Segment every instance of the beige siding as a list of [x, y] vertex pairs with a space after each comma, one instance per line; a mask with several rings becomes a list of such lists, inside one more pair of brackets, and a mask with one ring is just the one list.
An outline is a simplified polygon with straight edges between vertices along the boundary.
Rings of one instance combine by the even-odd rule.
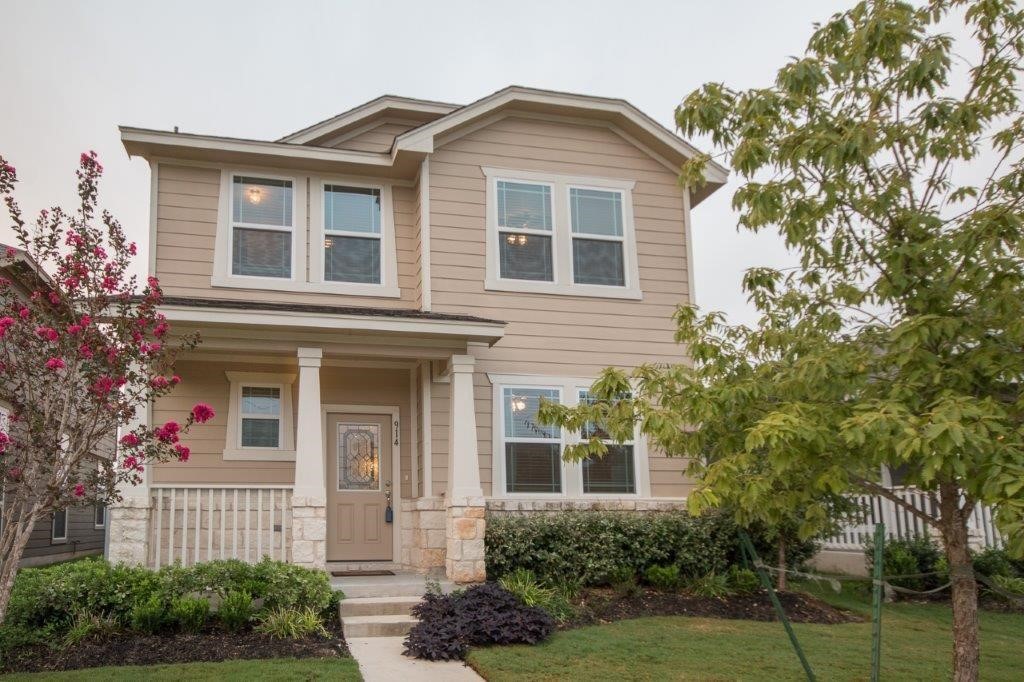
[[[689, 300], [683, 198], [674, 173], [609, 128], [510, 116], [445, 144], [435, 151], [430, 164], [432, 301], [434, 311], [477, 315], [507, 321], [505, 337], [492, 348], [474, 350], [479, 364], [475, 382], [481, 473], [485, 494], [490, 493], [492, 450], [491, 386], [485, 372], [591, 377], [607, 366], [631, 367], [648, 362], [676, 362], [684, 359], [680, 347], [674, 343], [672, 315], [676, 306]], [[481, 166], [635, 180], [633, 199], [642, 301], [637, 301], [485, 291], [485, 219], [486, 185]], [[434, 384], [434, 492], [443, 491], [446, 479], [447, 385]], [[684, 496], [690, 487], [681, 474], [686, 462], [651, 454], [651, 487], [653, 496]]]
[[[224, 460], [222, 454], [225, 447], [228, 420], [236, 417], [228, 413], [230, 384], [224, 372], [298, 372], [294, 364], [272, 365], [199, 361], [179, 361], [175, 367], [183, 382], [170, 394], [156, 402], [153, 411], [153, 424], [161, 424], [168, 420], [184, 421], [195, 402], [206, 402], [214, 408], [217, 416], [208, 424], [196, 424], [183, 440], [192, 450], [188, 463], [169, 462], [155, 466], [153, 483], [212, 484], [290, 484], [294, 482], [295, 462], [276, 462]], [[403, 497], [411, 497], [410, 398], [409, 370], [323, 366], [321, 370], [321, 400], [324, 405], [374, 405], [399, 407], [401, 472], [395, 483], [401, 482]], [[297, 408], [297, 382], [293, 387], [293, 413]]]
[[[417, 192], [413, 187], [393, 186], [394, 218], [400, 298], [353, 297], [329, 293], [313, 293], [218, 287], [211, 286], [214, 263], [215, 241], [219, 217], [220, 170], [214, 168], [165, 164], [161, 163], [158, 172], [156, 259], [156, 272], [166, 295], [231, 299], [398, 308], [416, 307], [420, 283], [418, 234], [413, 225], [419, 214]], [[299, 226], [300, 232], [308, 238], [309, 226]]]
[[415, 122], [398, 119], [384, 119], [367, 129], [343, 135], [336, 139], [327, 142], [326, 146], [342, 149], [380, 153], [390, 151], [395, 137], [408, 131], [421, 124]]

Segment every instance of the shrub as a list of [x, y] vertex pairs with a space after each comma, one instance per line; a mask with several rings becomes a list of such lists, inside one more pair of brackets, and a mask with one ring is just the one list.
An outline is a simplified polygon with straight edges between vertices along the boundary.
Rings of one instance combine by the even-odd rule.
[[[943, 563], [940, 549], [930, 538], [919, 536], [906, 539], [888, 539], [883, 546], [883, 575], [894, 585], [914, 590], [926, 590], [938, 587], [945, 582], [946, 577], [943, 573]], [[873, 540], [866, 548], [869, 570], [873, 568], [874, 558]], [[889, 578], [893, 576], [915, 575], [924, 573], [938, 573], [937, 575], [897, 578]]]
[[1019, 568], [1005, 549], [988, 548], [972, 556], [973, 566], [976, 571], [984, 576], [991, 577], [1001, 576], [1006, 577], [1019, 577], [1024, 578], [1024, 567]]
[[235, 560], [205, 562], [186, 567], [170, 566], [155, 572], [145, 568], [114, 565], [100, 558], [88, 559], [40, 568], [24, 568], [16, 577], [5, 625], [33, 627], [53, 626], [58, 633], [66, 632], [79, 612], [135, 627], [135, 610], [145, 603], [155, 613], [157, 602], [165, 609], [177, 599], [215, 593], [223, 598], [231, 592], [248, 592], [253, 599], [262, 599], [267, 608], [310, 608], [323, 614], [336, 607], [341, 595], [332, 593], [327, 573], [266, 559], [254, 565]]
[[209, 601], [204, 598], [179, 597], [172, 602], [170, 610], [170, 618], [182, 632], [193, 634], [200, 632], [208, 620], [210, 608]]
[[553, 591], [541, 585], [537, 580], [533, 572], [526, 569], [518, 569], [512, 573], [500, 579], [499, 584], [506, 590], [514, 595], [527, 606], [542, 606], [553, 598]]
[[114, 619], [93, 615], [83, 611], [74, 616], [70, 627], [66, 633], [63, 640], [64, 646], [72, 646], [90, 637], [102, 637], [111, 635], [118, 630], [118, 625]]
[[169, 620], [167, 606], [160, 597], [153, 595], [135, 604], [131, 612], [130, 621], [132, 629], [147, 634], [156, 634], [165, 628]]
[[697, 577], [713, 571], [722, 572], [737, 559], [738, 548], [735, 525], [725, 514], [710, 514], [694, 517], [680, 511], [643, 514], [616, 512], [581, 511], [552, 515], [491, 515], [488, 520], [486, 535], [488, 575], [501, 578], [520, 568], [530, 570], [542, 581], [556, 581], [565, 576], [578, 577], [584, 586], [615, 584], [623, 580], [622, 576], [642, 574], [652, 565], [677, 565], [683, 577]]
[[675, 565], [665, 566], [660, 566], [657, 565], [648, 567], [644, 575], [645, 581], [650, 585], [656, 589], [664, 591], [674, 591], [680, 587], [681, 583], [681, 579], [679, 567]]
[[687, 590], [695, 596], [713, 598], [723, 598], [731, 595], [734, 593], [729, 583], [728, 576], [725, 574], [710, 573], [706, 575], [696, 578], [690, 580], [687, 586]]
[[253, 616], [253, 604], [252, 596], [247, 591], [229, 591], [221, 602], [217, 612], [217, 617], [230, 632], [238, 632], [249, 624]]
[[736, 594], [751, 594], [758, 591], [761, 587], [760, 580], [756, 572], [750, 569], [732, 566], [728, 574], [728, 583]]
[[544, 609], [523, 605], [516, 596], [495, 583], [486, 583], [451, 595], [426, 594], [421, 602], [412, 608], [412, 613], [421, 620], [411, 630], [405, 641], [405, 654], [430, 660], [451, 660], [464, 658], [470, 646], [494, 644], [535, 644], [547, 638], [554, 629], [554, 620]]
[[290, 609], [282, 608], [270, 611], [264, 616], [256, 627], [257, 631], [276, 639], [300, 639], [307, 636], [317, 634], [327, 636], [320, 613], [312, 608], [307, 607], [300, 609]]
[[994, 584], [996, 589], [986, 588], [989, 593], [1003, 600], [1020, 605], [1024, 605], [1024, 577], [1018, 577], [999, 575], [991, 577], [991, 580]]

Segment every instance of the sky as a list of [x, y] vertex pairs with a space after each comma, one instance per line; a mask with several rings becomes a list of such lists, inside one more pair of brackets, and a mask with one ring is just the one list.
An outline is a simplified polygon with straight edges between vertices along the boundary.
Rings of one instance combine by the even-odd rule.
[[[0, 155], [18, 169], [17, 199], [28, 215], [52, 205], [75, 206], [74, 172], [80, 152], [95, 149], [106, 170], [99, 198], [141, 246], [140, 265], [146, 263], [149, 202], [149, 165], [142, 159], [129, 159], [119, 140], [117, 125], [272, 140], [386, 93], [465, 104], [511, 84], [626, 99], [672, 130], [675, 105], [704, 82], [719, 81], [737, 89], [770, 85], [778, 68], [803, 51], [814, 23], [852, 4], [852, 0], [587, 1], [519, 0], [514, 3], [443, 1], [208, 1], [200, 2], [0, 0]], [[693, 243], [696, 301], [704, 310], [724, 310], [734, 322], [752, 322], [755, 317], [739, 283], [746, 267], [792, 263], [776, 233], [739, 233], [730, 203], [738, 182], [736, 178], [693, 211]], [[7, 218], [0, 220], [0, 240], [11, 241]]]

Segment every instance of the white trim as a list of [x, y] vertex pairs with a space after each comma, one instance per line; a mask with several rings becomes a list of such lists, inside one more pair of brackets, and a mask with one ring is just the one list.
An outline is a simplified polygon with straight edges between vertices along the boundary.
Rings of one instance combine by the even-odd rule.
[[365, 103], [331, 118], [280, 138], [278, 142], [284, 143], [303, 144], [328, 134], [333, 130], [340, 129], [381, 112], [390, 109], [428, 113], [447, 114], [459, 108], [459, 105], [428, 101], [416, 100], [386, 95]]
[[[306, 242], [306, 205], [307, 187], [305, 178], [295, 174], [280, 174], [272, 171], [237, 168], [222, 168], [221, 172], [213, 272], [210, 286], [219, 287], [252, 288], [272, 290], [300, 290], [305, 284]], [[237, 275], [232, 272], [232, 237], [235, 226], [232, 203], [235, 177], [247, 177], [287, 181], [292, 182], [292, 219], [289, 228], [238, 223], [242, 228], [288, 231], [292, 238], [290, 277], [282, 278], [261, 276]]]
[[522, 442], [548, 444], [558, 444], [560, 467], [560, 491], [548, 493], [538, 492], [508, 492], [507, 487], [507, 473], [505, 463], [505, 448], [504, 389], [516, 389], [516, 388], [557, 391], [560, 403], [565, 395], [561, 382], [537, 383], [526, 384], [510, 383], [494, 384], [492, 408], [493, 422], [492, 497], [515, 498], [533, 497], [538, 498], [558, 498], [568, 496], [568, 484], [571, 465], [561, 457], [566, 441], [565, 429], [559, 428], [558, 439], [542, 438], [533, 439], [515, 438], [513, 442]]
[[[596, 379], [584, 377], [564, 377], [540, 375], [519, 375], [486, 373], [492, 385], [492, 497], [506, 499], [568, 499], [591, 500], [639, 499], [650, 498], [650, 465], [648, 444], [638, 425], [633, 439], [635, 488], [635, 493], [583, 493], [582, 462], [567, 462], [562, 459], [562, 493], [507, 493], [504, 448], [504, 411], [503, 388], [558, 388], [564, 404], [574, 406], [578, 404], [578, 394], [580, 390], [588, 390]], [[560, 441], [564, 450], [564, 444], [578, 442], [578, 434], [567, 434], [563, 428]]]
[[431, 371], [433, 362], [420, 363], [420, 375], [422, 398], [421, 408], [422, 412], [423, 470], [422, 496], [429, 497], [433, 496], [432, 448], [432, 418]]
[[692, 233], [690, 188], [683, 188], [684, 235], [686, 251], [686, 261], [688, 292], [688, 302], [692, 305], [696, 305], [696, 300], [694, 262]]
[[[371, 182], [351, 176], [315, 176], [310, 179], [309, 214], [309, 265], [308, 290], [323, 291], [343, 295], [399, 298], [402, 294], [398, 284], [398, 273], [392, 187], [390, 183]], [[340, 236], [354, 236], [362, 238], [378, 238], [380, 242], [380, 283], [376, 284], [325, 280], [324, 273], [323, 245], [327, 235], [324, 205], [327, 185], [379, 190], [380, 194], [380, 233], [343, 233], [332, 231]]]
[[149, 242], [147, 246], [148, 250], [148, 275], [155, 276], [157, 272], [157, 229], [159, 189], [159, 163], [155, 161], [151, 160], [149, 164], [151, 172], [150, 193], [150, 205], [149, 228], [148, 236]]
[[430, 312], [432, 304], [431, 257], [431, 221], [429, 155], [421, 161], [419, 176], [420, 220], [420, 258], [421, 280], [421, 310]]
[[[229, 406], [227, 421], [225, 446], [222, 456], [225, 461], [295, 461], [296, 457], [292, 389], [296, 377], [294, 373], [241, 372], [226, 371], [225, 375], [230, 383]], [[279, 388], [281, 398], [281, 424], [279, 432], [280, 443], [278, 448], [269, 448], [243, 447], [241, 443], [241, 396], [242, 386], [259, 386]]]
[[409, 441], [410, 457], [410, 486], [411, 498], [419, 497], [418, 486], [418, 461], [419, 457], [418, 448], [418, 425], [419, 407], [417, 396], [416, 367], [409, 368], [409, 411], [410, 415], [409, 419], [410, 435]]
[[[50, 540], [51, 544], [66, 544], [68, 541], [69, 520], [68, 511], [68, 507], [60, 510], [56, 510], [52, 513], [51, 520], [51, 533]], [[56, 533], [56, 519], [58, 513], [64, 513], [64, 522], [63, 535], [58, 536]]]
[[281, 310], [265, 310], [243, 311], [227, 308], [202, 308], [174, 305], [160, 305], [159, 310], [170, 321], [232, 325], [254, 325], [262, 327], [307, 328], [321, 330], [337, 330], [370, 331], [480, 338], [492, 343], [504, 336], [504, 324], [450, 320], [416, 319], [352, 315], [340, 315]]
[[[93, 505], [93, 526], [94, 530], [105, 529], [106, 525], [107, 515], [107, 509], [106, 505], [100, 504], [98, 503]], [[96, 513], [99, 509], [103, 509], [103, 523], [98, 524], [94, 521], [96, 521]]]
[[[392, 507], [394, 518], [392, 525], [393, 543], [392, 557], [391, 561], [399, 561], [401, 556], [402, 517], [401, 464], [400, 410], [399, 406], [372, 405], [331, 404], [323, 404], [321, 408], [322, 437], [325, 471], [326, 469], [326, 457], [331, 456], [327, 449], [327, 415], [331, 413], [340, 414], [356, 414], [379, 415], [389, 414], [391, 418], [393, 443], [392, 448], [392, 482], [393, 500]], [[394, 480], [398, 480], [398, 485], [394, 485]], [[337, 480], [333, 484], [336, 488]], [[327, 505], [331, 504], [328, 498]]]
[[346, 163], [389, 168], [394, 164], [390, 154], [385, 153], [367, 152], [273, 142], [154, 130], [120, 126], [120, 131], [122, 143], [130, 155], [141, 155], [148, 158], [162, 155], [153, 152], [162, 147], [166, 147], [222, 153], [239, 153], [286, 159], [295, 159], [307, 162], [313, 161]]
[[[486, 198], [486, 255], [485, 290], [637, 300], [642, 300], [643, 296], [640, 286], [632, 196], [635, 181], [612, 178], [592, 177], [488, 167], [481, 167], [487, 181]], [[499, 237], [502, 231], [509, 231], [498, 226], [497, 205], [497, 185], [498, 181], [517, 182], [548, 185], [551, 189], [552, 211], [552, 230], [514, 230], [519, 232], [549, 236], [552, 240], [553, 282], [501, 278]], [[569, 193], [570, 188], [590, 189], [619, 192], [622, 198], [624, 286], [616, 286], [574, 283], [572, 271], [572, 250], [571, 211]]]
[[[433, 153], [435, 137], [447, 131], [515, 102], [527, 102], [610, 113], [621, 116], [651, 135], [676, 152], [688, 158], [694, 157], [700, 153], [695, 147], [662, 126], [634, 106], [623, 100], [545, 91], [517, 86], [511, 86], [452, 112], [432, 122], [398, 136], [395, 141], [392, 154], [405, 150]], [[705, 175], [711, 182], [724, 183], [729, 172], [716, 162], [712, 161], [707, 164]]]

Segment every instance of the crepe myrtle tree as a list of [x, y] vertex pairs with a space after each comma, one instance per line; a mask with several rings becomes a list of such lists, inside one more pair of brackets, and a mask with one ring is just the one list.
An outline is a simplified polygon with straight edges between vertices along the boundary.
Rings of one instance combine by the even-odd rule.
[[4, 619], [18, 564], [35, 524], [56, 511], [79, 505], [105, 504], [118, 500], [118, 485], [139, 482], [145, 467], [155, 461], [189, 459], [189, 447], [179, 440], [192, 424], [213, 418], [211, 407], [198, 403], [182, 422], [171, 421], [155, 427], [139, 426], [134, 417], [148, 402], [169, 392], [180, 380], [173, 372], [173, 360], [180, 349], [193, 347], [198, 339], [190, 336], [174, 344], [168, 344], [169, 325], [157, 310], [162, 294], [157, 280], [150, 277], [138, 296], [136, 279], [127, 273], [137, 245], [128, 241], [119, 223], [107, 212], [97, 213], [97, 191], [102, 169], [93, 152], [82, 154], [77, 174], [80, 205], [74, 214], [58, 208], [42, 211], [32, 227], [27, 225], [13, 196], [16, 170], [0, 157], [0, 187], [20, 250], [8, 246], [5, 259], [25, 273], [16, 281], [0, 280], [0, 398], [9, 409], [9, 422], [0, 433], [0, 482], [4, 491], [0, 537], [0, 624]]
[[[1024, 120], [1020, 97], [1024, 20], [1021, 8], [1010, 0], [933, 0], [915, 5], [888, 0], [861, 3], [817, 26], [805, 52], [780, 69], [772, 85], [743, 91], [712, 82], [687, 96], [675, 113], [682, 133], [705, 135], [742, 181], [732, 198], [743, 230], [776, 230], [799, 262], [792, 270], [752, 269], [742, 282], [760, 316], [752, 326], [730, 325], [721, 315], [684, 307], [677, 312], [678, 336], [693, 365], [640, 367], [630, 374], [609, 369], [594, 386], [595, 404], [573, 409], [545, 406], [545, 416], [570, 428], [601, 419], [617, 437], [627, 437], [635, 424], [669, 454], [689, 457], [698, 483], [688, 502], [695, 511], [726, 504], [743, 521], [769, 521], [801, 509], [801, 533], [808, 537], [828, 522], [827, 496], [862, 491], [883, 496], [929, 525], [941, 539], [950, 570], [953, 619], [953, 667], [955, 680], [977, 680], [979, 672], [977, 584], [969, 550], [968, 518], [978, 502], [993, 506], [1012, 553], [1024, 552], [1024, 224]], [[935, 509], [917, 510], [880, 484], [881, 467], [903, 471], [905, 483], [932, 493]], [[710, 154], [684, 164], [680, 182], [691, 187], [699, 183]], [[602, 454], [605, 446], [594, 440], [566, 450], [570, 458]], [[941, 30], [956, 28], [956, 40]]]

